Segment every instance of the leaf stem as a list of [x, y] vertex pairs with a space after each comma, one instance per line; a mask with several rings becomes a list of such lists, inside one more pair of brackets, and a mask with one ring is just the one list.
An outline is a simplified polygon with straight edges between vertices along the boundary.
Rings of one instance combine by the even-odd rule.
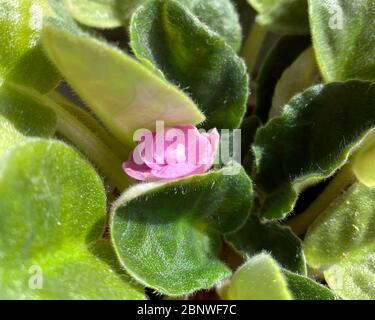
[[92, 131], [80, 121], [80, 119], [66, 110], [60, 105], [47, 96], [43, 96], [33, 90], [12, 84], [13, 88], [23, 94], [27, 95], [40, 103], [45, 105], [52, 109], [57, 114], [57, 131], [66, 138], [83, 153], [87, 156], [90, 161], [97, 166], [99, 170], [103, 173], [108, 180], [112, 183], [121, 191], [125, 189], [130, 185], [134, 183], [122, 170], [122, 161], [126, 159], [120, 158]]
[[267, 31], [264, 27], [260, 26], [258, 23], [254, 22], [252, 27], [248, 34], [247, 38], [245, 40], [241, 53], [241, 55], [244, 60], [246, 64], [249, 75], [253, 73], [258, 56], [263, 44]]
[[300, 235], [304, 234], [308, 228], [321, 213], [343, 192], [355, 181], [355, 177], [352, 171], [350, 163], [349, 163], [343, 167], [343, 168], [334, 178], [325, 189], [313, 203], [301, 214], [293, 218], [285, 223], [287, 225], [293, 230], [295, 234]]

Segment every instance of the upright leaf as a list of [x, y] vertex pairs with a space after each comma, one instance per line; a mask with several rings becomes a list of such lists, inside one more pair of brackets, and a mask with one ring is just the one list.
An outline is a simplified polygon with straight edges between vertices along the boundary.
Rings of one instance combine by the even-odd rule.
[[311, 24], [313, 41], [317, 59], [319, 65], [323, 76], [328, 81], [341, 81], [351, 79], [355, 79], [375, 81], [375, 40], [373, 35], [375, 34], [375, 25], [373, 21], [375, 13], [375, 2], [367, 0], [343, 0], [321, 1], [309, 0], [309, 12]]
[[235, 128], [239, 125], [244, 114], [248, 95], [248, 77], [246, 73], [246, 68], [243, 62], [218, 34], [213, 32], [185, 7], [173, 0], [162, 1], [158, 0], [153, 0], [141, 7], [135, 12], [131, 24], [131, 44], [136, 56], [148, 65], [161, 70], [167, 79], [185, 89], [198, 104], [207, 117], [205, 128]]
[[76, 27], [57, 19], [48, 19], [43, 30], [43, 40], [46, 51], [51, 59], [72, 86], [88, 104], [114, 135], [123, 143], [129, 146], [133, 146], [133, 133], [138, 129], [143, 128], [155, 130], [155, 120], [165, 120], [165, 127], [183, 123], [190, 123], [197, 124], [204, 120], [204, 116], [190, 99], [175, 87], [162, 80], [126, 54], [115, 48], [81, 31]]
[[273, 32], [288, 35], [298, 35], [309, 34], [308, 5], [306, 0], [248, 0], [248, 1], [258, 13], [256, 20], [260, 25], [263, 25]]
[[235, 164], [217, 171], [169, 182], [158, 182], [138, 185], [125, 192], [117, 202], [112, 211], [110, 226], [112, 240], [116, 251], [121, 263], [130, 274], [141, 283], [162, 293], [173, 296], [191, 293], [199, 289], [212, 287], [215, 283], [228, 277], [231, 273], [230, 269], [217, 257], [220, 246], [220, 235], [234, 231], [240, 227], [246, 219], [251, 205], [252, 195], [251, 182], [239, 164]]
[[263, 203], [262, 214], [268, 218], [282, 218], [293, 209], [298, 193], [305, 185], [316, 182], [330, 176], [345, 163], [352, 152], [361, 142], [367, 133], [375, 127], [375, 87], [371, 82], [350, 81], [345, 83], [335, 83], [315, 86], [296, 96], [285, 106], [281, 117], [274, 119], [258, 131], [253, 149], [255, 154], [257, 169], [256, 184], [260, 192]]

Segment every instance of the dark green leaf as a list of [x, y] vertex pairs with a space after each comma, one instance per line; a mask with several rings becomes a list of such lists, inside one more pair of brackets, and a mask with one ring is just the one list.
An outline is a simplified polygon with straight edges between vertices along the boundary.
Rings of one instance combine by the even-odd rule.
[[234, 164], [219, 170], [170, 182], [158, 182], [138, 185], [125, 192], [117, 202], [112, 211], [112, 216], [110, 225], [112, 240], [121, 263], [130, 274], [141, 283], [162, 293], [174, 296], [191, 293], [199, 289], [212, 287], [217, 282], [226, 278], [231, 274], [230, 270], [217, 256], [220, 245], [220, 235], [234, 231], [240, 227], [246, 219], [251, 205], [252, 195], [251, 182], [240, 165]]
[[131, 22], [131, 44], [136, 56], [147, 65], [161, 70], [167, 79], [185, 89], [198, 104], [207, 117], [206, 128], [233, 128], [238, 127], [244, 114], [248, 95], [248, 77], [246, 73], [246, 68], [243, 62], [218, 34], [211, 31], [202, 23], [187, 9], [174, 0], [161, 1], [155, 0], [149, 2], [137, 10]]
[[256, 184], [263, 200], [262, 214], [268, 218], [282, 218], [293, 209], [299, 191], [308, 184], [314, 183], [330, 176], [345, 163], [353, 150], [361, 142], [364, 137], [375, 125], [375, 86], [369, 82], [352, 81], [344, 83], [335, 83], [315, 86], [296, 96], [285, 106], [282, 116], [273, 120], [258, 131], [253, 149], [256, 157], [257, 171]]
[[298, 237], [294, 235], [290, 228], [286, 227], [274, 222], [261, 222], [257, 216], [251, 215], [245, 225], [239, 230], [232, 234], [227, 235], [226, 239], [234, 245], [239, 250], [243, 252], [248, 256], [252, 256], [263, 251], [269, 252], [278, 262], [282, 266], [294, 272], [302, 274], [306, 274], [306, 266], [305, 259], [302, 248], [302, 244]]

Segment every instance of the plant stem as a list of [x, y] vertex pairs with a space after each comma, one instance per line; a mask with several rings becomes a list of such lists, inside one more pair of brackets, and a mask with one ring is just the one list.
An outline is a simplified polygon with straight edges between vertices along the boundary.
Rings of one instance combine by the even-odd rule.
[[349, 163], [338, 173], [325, 189], [313, 203], [301, 214], [293, 218], [285, 223], [287, 225], [298, 235], [302, 235], [306, 232], [308, 228], [321, 213], [346, 189], [355, 181], [355, 177], [352, 171], [351, 167]]
[[249, 75], [252, 75], [257, 61], [258, 56], [263, 44], [264, 39], [267, 33], [267, 31], [261, 26], [255, 22], [254, 23], [250, 30], [242, 48], [241, 55], [244, 60], [246, 64]]
[[57, 103], [47, 96], [43, 96], [33, 90], [12, 84], [12, 88], [23, 94], [27, 95], [36, 101], [52, 109], [57, 114], [57, 131], [71, 142], [91, 160], [112, 184], [113, 183], [121, 192], [134, 182], [122, 171], [122, 159], [117, 156], [99, 137], [80, 121], [81, 120], [70, 113]]

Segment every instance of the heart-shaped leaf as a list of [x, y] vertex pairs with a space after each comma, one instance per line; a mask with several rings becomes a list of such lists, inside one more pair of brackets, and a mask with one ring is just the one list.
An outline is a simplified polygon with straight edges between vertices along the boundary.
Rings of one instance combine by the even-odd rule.
[[124, 145], [133, 146], [133, 133], [138, 129], [143, 128], [155, 130], [155, 121], [164, 119], [166, 127], [184, 123], [190, 123], [197, 124], [204, 120], [204, 116], [190, 99], [175, 87], [161, 79], [139, 63], [123, 52], [83, 32], [76, 26], [58, 19], [51, 18], [46, 21], [43, 31], [43, 41], [46, 51], [51, 59], [72, 86], [88, 104], [107, 127]]
[[298, 35], [309, 34], [308, 5], [307, 0], [248, 0], [248, 1], [258, 13], [256, 19], [257, 23], [264, 26], [273, 32], [288, 35]]
[[234, 245], [239, 250], [243, 252], [250, 257], [263, 251], [269, 252], [278, 262], [282, 266], [294, 272], [302, 274], [306, 274], [306, 264], [304, 255], [302, 249], [302, 244], [298, 237], [287, 227], [282, 226], [275, 222], [261, 222], [257, 216], [251, 215], [245, 225], [239, 230], [232, 234], [227, 235], [226, 239]]
[[[126, 275], [118, 271], [111, 246], [101, 240], [106, 214], [106, 205], [103, 184], [93, 168], [71, 148], [60, 142], [35, 138], [27, 138], [13, 132], [12, 146], [2, 154], [0, 164], [0, 261], [2, 267], [0, 271], [0, 297], [8, 299], [139, 299], [143, 297], [142, 290], [130, 282]], [[3, 126], [0, 124], [1, 136], [3, 135]], [[4, 129], [9, 132], [9, 127]]]
[[185, 89], [198, 104], [207, 117], [206, 128], [234, 128], [239, 126], [245, 111], [248, 94], [248, 79], [245, 64], [217, 33], [211, 31], [204, 23], [200, 22], [194, 14], [178, 2], [173, 0], [162, 1], [158, 0], [153, 0], [139, 8], [135, 13], [131, 22], [131, 42], [132, 48], [137, 57], [147, 65], [161, 70], [167, 79]]
[[352, 152], [375, 125], [375, 87], [371, 82], [353, 81], [342, 83], [333, 83], [325, 85], [317, 85], [296, 96], [285, 106], [281, 117], [273, 119], [264, 127], [258, 130], [253, 148], [255, 155], [257, 167], [256, 183], [263, 201], [262, 214], [268, 218], [282, 218], [293, 209], [300, 190], [308, 184], [314, 183], [330, 176], [345, 163]]
[[32, 87], [41, 92], [47, 92], [56, 86], [60, 77], [46, 57], [43, 52], [40, 43], [40, 37], [43, 20], [43, 16], [51, 14], [47, 0], [0, 0], [0, 86], [4, 80], [28, 87]]
[[329, 286], [341, 297], [347, 299], [375, 299], [375, 271], [374, 267], [375, 243], [375, 190], [356, 182], [334, 200], [319, 216], [309, 229], [304, 242], [304, 247], [308, 263], [311, 267], [322, 270]]
[[375, 33], [375, 25], [373, 21], [375, 13], [375, 2], [366, 0], [341, 0], [321, 1], [309, 0], [309, 12], [311, 24], [313, 41], [317, 59], [319, 65], [323, 76], [328, 81], [341, 81], [351, 79], [369, 80], [374, 82], [375, 78], [375, 40], [373, 36]]
[[232, 272], [217, 256], [220, 245], [220, 235], [234, 231], [240, 227], [246, 219], [251, 205], [252, 195], [251, 182], [240, 165], [234, 164], [220, 170], [169, 182], [159, 182], [137, 185], [124, 193], [113, 208], [110, 225], [112, 240], [116, 251], [121, 263], [130, 274], [141, 283], [162, 293], [173, 296], [191, 293], [199, 289], [212, 287], [217, 282], [229, 276]]

